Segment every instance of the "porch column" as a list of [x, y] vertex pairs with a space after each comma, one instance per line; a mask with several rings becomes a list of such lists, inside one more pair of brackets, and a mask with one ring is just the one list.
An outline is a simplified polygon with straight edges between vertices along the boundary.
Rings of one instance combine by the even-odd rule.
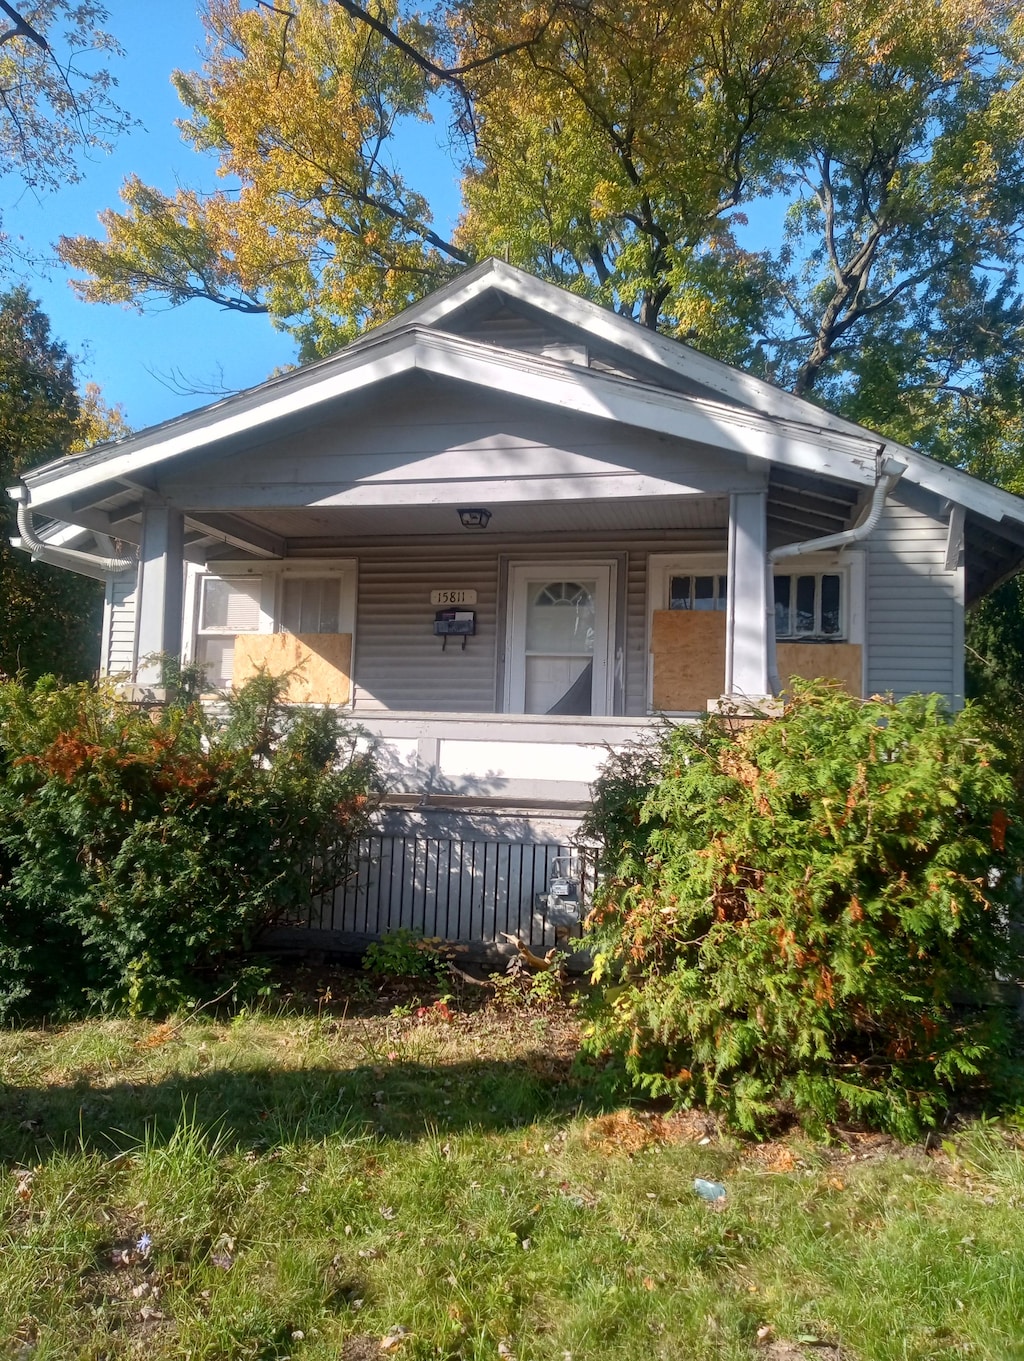
[[757, 701], [763, 700], [770, 692], [769, 682], [767, 573], [767, 491], [732, 493], [730, 500], [728, 555], [728, 593], [726, 638], [725, 695]]
[[148, 502], [143, 508], [138, 585], [136, 603], [136, 647], [137, 683], [157, 686], [160, 682], [160, 663], [152, 660], [153, 655], [163, 653], [180, 656], [182, 631], [184, 518], [181, 512], [164, 503]]

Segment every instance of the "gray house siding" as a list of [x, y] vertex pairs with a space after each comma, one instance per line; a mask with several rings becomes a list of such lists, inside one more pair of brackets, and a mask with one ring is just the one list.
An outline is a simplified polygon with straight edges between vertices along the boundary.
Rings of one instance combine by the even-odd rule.
[[424, 520], [435, 513], [447, 516], [464, 495], [483, 499], [481, 503], [502, 509], [503, 528], [521, 530], [513, 515], [532, 515], [527, 533], [547, 528], [556, 499], [563, 518], [575, 509], [568, 502], [602, 500], [622, 506], [637, 495], [665, 499], [690, 493], [719, 495], [764, 486], [765, 469], [750, 471], [743, 457], [574, 412], [554, 412], [517, 396], [483, 394], [451, 381], [414, 381], [394, 390], [394, 401], [381, 403], [379, 392], [351, 405], [343, 424], [332, 418], [297, 435], [273, 440], [242, 453], [169, 471], [159, 482], [160, 494], [185, 509], [260, 509], [260, 524], [293, 540], [350, 532], [354, 522], [338, 517], [344, 510], [361, 517], [356, 533], [366, 534], [366, 515], [372, 514], [382, 533], [389, 533], [388, 513], [405, 506], [416, 505]]
[[[406, 710], [492, 713], [501, 707], [498, 691], [504, 622], [498, 619], [501, 558], [615, 557], [625, 567], [619, 587], [624, 716], [640, 716], [647, 712], [647, 562], [649, 552], [724, 552], [723, 531], [697, 528], [646, 535], [580, 535], [558, 540], [532, 540], [514, 544], [468, 539], [443, 545], [346, 544], [335, 551], [359, 559], [355, 666], [356, 708], [368, 713]], [[937, 691], [956, 705], [962, 702], [963, 567], [946, 570], [948, 525], [935, 513], [893, 499], [867, 545], [865, 632], [867, 693]], [[135, 636], [135, 572], [114, 577], [108, 590], [101, 663], [103, 673], [114, 676], [132, 673]], [[457, 647], [443, 652], [430, 630], [429, 590], [434, 587], [476, 589], [477, 633], [463, 653]]]
[[913, 506], [905, 495], [890, 500], [878, 526], [868, 542], [866, 624], [868, 693], [892, 691], [898, 698], [914, 692], [938, 692], [955, 705], [962, 703], [963, 566], [946, 570], [948, 527], [936, 505], [933, 513], [925, 504]]
[[108, 583], [104, 619], [104, 633], [101, 650], [101, 673], [112, 676], [132, 675], [134, 668], [136, 610], [135, 601], [137, 574], [135, 569], [112, 577]]
[[[470, 540], [442, 546], [349, 545], [346, 552], [359, 560], [355, 657], [355, 710], [367, 713], [410, 711], [492, 713], [501, 709], [499, 691], [501, 656], [504, 645], [504, 620], [499, 609], [504, 559], [550, 561], [590, 558], [615, 558], [619, 569], [618, 598], [624, 615], [618, 621], [618, 636], [622, 650], [623, 714], [642, 717], [647, 711], [647, 560], [649, 551], [706, 552], [724, 549], [724, 530], [694, 529], [651, 536], [584, 536], [552, 542], [539, 540], [501, 544]], [[457, 646], [443, 650], [431, 631], [431, 588], [476, 589], [477, 632], [463, 651]]]

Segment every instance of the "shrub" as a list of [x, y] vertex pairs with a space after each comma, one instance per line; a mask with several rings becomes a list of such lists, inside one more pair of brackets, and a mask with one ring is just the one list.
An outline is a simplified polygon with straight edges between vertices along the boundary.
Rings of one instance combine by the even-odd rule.
[[379, 787], [373, 757], [356, 751], [355, 738], [330, 710], [289, 710], [279, 702], [280, 684], [262, 675], [227, 700], [223, 721], [215, 722], [195, 703], [182, 703], [149, 714], [119, 702], [111, 690], [43, 681], [30, 689], [13, 680], [0, 685], [0, 1017], [16, 1009], [79, 1009], [84, 1005], [125, 1006], [144, 1013], [163, 1010], [207, 992], [216, 973], [270, 923], [301, 908], [334, 877], [331, 866], [345, 864], [345, 844], [364, 829]]
[[379, 940], [370, 942], [363, 954], [361, 967], [381, 977], [418, 979], [441, 983], [447, 976], [446, 963], [438, 947], [440, 943], [436, 938], [425, 938], [419, 933], [408, 928], [400, 927], [386, 934]]
[[951, 718], [936, 696], [860, 701], [821, 684], [800, 689], [781, 715], [735, 731], [720, 717], [666, 731], [656, 748], [614, 759], [601, 779], [586, 832], [603, 840], [602, 883], [583, 944], [593, 951], [595, 980], [611, 981], [586, 1043], [592, 1052], [613, 1053], [630, 1081], [652, 1094], [723, 1110], [747, 1132], [763, 1131], [782, 1106], [814, 1129], [850, 1117], [908, 1137], [935, 1123], [954, 1102], [973, 1092], [995, 1102], [1014, 1049], [1013, 1007], [998, 981], [1018, 979], [1021, 960], [1011, 922], [1019, 907], [1022, 825], [1019, 798], [979, 714], [971, 707]]

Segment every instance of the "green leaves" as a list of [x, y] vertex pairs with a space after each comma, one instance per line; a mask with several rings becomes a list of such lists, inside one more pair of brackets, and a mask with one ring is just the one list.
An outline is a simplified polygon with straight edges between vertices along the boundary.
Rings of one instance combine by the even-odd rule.
[[[76, 391], [73, 362], [65, 346], [51, 336], [49, 322], [23, 287], [0, 294], [0, 486], [8, 486], [24, 469], [60, 455], [87, 434], [100, 431], [102, 422], [94, 394], [87, 413]], [[14, 504], [5, 496], [0, 515], [0, 675], [26, 672], [32, 679], [56, 670], [73, 679], [90, 675], [97, 665], [102, 603], [102, 588], [91, 580], [37, 562], [11, 548], [8, 537], [17, 533]]]
[[614, 762], [602, 781], [588, 831], [606, 837], [604, 884], [587, 939], [603, 971], [618, 970], [626, 987], [598, 1018], [590, 1047], [617, 1052], [630, 1079], [653, 1093], [724, 1108], [743, 1129], [762, 1129], [766, 1101], [791, 1107], [802, 1121], [820, 1127], [841, 1115], [870, 1119], [905, 1137], [934, 1121], [965, 1089], [983, 1090], [992, 1058], [1007, 1051], [1013, 1026], [1010, 1010], [1000, 1002], [1000, 981], [1020, 976], [1019, 943], [1007, 924], [1020, 907], [1024, 813], [1005, 764], [976, 709], [950, 717], [937, 696], [863, 702], [821, 686], [801, 688], [780, 718], [760, 722], [735, 735], [718, 719], [669, 731], [661, 738], [659, 779], [649, 774], [639, 822], [626, 848], [621, 829]]
[[261, 675], [230, 700], [224, 728], [207, 721], [198, 705], [164, 711], [156, 724], [148, 713], [122, 705], [110, 691], [42, 682], [31, 690], [11, 681], [0, 686], [0, 954], [9, 966], [0, 980], [0, 1016], [14, 1009], [80, 1008], [88, 1001], [153, 1014], [207, 992], [223, 963], [251, 945], [259, 930], [290, 913], [299, 913], [346, 872], [349, 849], [365, 827], [380, 787], [373, 757], [356, 751], [356, 739], [329, 710], [290, 713], [278, 701], [280, 683]]

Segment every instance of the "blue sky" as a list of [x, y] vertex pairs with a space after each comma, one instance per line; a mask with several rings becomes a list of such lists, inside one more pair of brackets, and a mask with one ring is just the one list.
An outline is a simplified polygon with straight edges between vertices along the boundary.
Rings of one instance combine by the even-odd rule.
[[[23, 273], [25, 281], [50, 317], [53, 331], [77, 357], [80, 382], [97, 381], [108, 403], [121, 403], [130, 424], [138, 430], [214, 400], [213, 395], [175, 390], [183, 382], [196, 388], [237, 390], [261, 382], [272, 370], [295, 359], [295, 345], [265, 318], [225, 312], [206, 302], [193, 302], [177, 308], [158, 307], [141, 314], [121, 307], [81, 303], [72, 292], [64, 266], [55, 261], [48, 271]], [[174, 121], [184, 113], [170, 80], [172, 70], [198, 68], [203, 35], [194, 4], [184, 0], [139, 4], [137, 0], [109, 0], [109, 29], [125, 48], [125, 57], [109, 64], [119, 84], [118, 100], [141, 124], [123, 136], [109, 155], [94, 154], [81, 160], [82, 181], [38, 199], [12, 176], [0, 177], [0, 202], [5, 230], [36, 254], [45, 254], [60, 234], [101, 234], [96, 214], [118, 204], [118, 189], [132, 172], [164, 192], [172, 193], [178, 184], [214, 190], [219, 184], [213, 159], [200, 157], [180, 140]], [[402, 132], [396, 147], [404, 176], [427, 196], [441, 230], [448, 230], [458, 211], [458, 187], [451, 163], [440, 149], [446, 134], [443, 108], [437, 125], [410, 123]], [[768, 205], [752, 211], [750, 226], [740, 234], [754, 248], [778, 239], [780, 210]]]
[[[276, 367], [294, 361], [294, 345], [264, 318], [231, 314], [202, 301], [140, 314], [119, 307], [78, 302], [69, 286], [67, 272], [57, 263], [46, 274], [23, 273], [24, 280], [50, 317], [53, 331], [78, 358], [79, 381], [98, 381], [108, 402], [121, 402], [131, 425], [137, 430], [206, 403], [213, 397], [172, 391], [162, 379], [177, 373], [196, 385], [218, 385], [234, 390], [260, 382]], [[213, 164], [181, 143], [174, 122], [183, 112], [169, 78], [173, 69], [198, 67], [202, 33], [194, 5], [180, 0], [140, 4], [135, 0], [109, 0], [109, 29], [125, 48], [125, 58], [109, 64], [119, 83], [118, 100], [142, 125], [120, 139], [110, 156], [95, 154], [81, 161], [82, 181], [37, 199], [10, 176], [0, 180], [0, 202], [6, 232], [41, 253], [61, 234], [100, 234], [97, 213], [116, 204], [120, 185], [131, 172], [167, 193], [179, 183], [211, 189], [218, 185]], [[413, 166], [442, 223], [458, 203], [451, 169], [437, 149], [445, 129], [422, 125], [408, 131], [402, 150], [403, 167]]]

